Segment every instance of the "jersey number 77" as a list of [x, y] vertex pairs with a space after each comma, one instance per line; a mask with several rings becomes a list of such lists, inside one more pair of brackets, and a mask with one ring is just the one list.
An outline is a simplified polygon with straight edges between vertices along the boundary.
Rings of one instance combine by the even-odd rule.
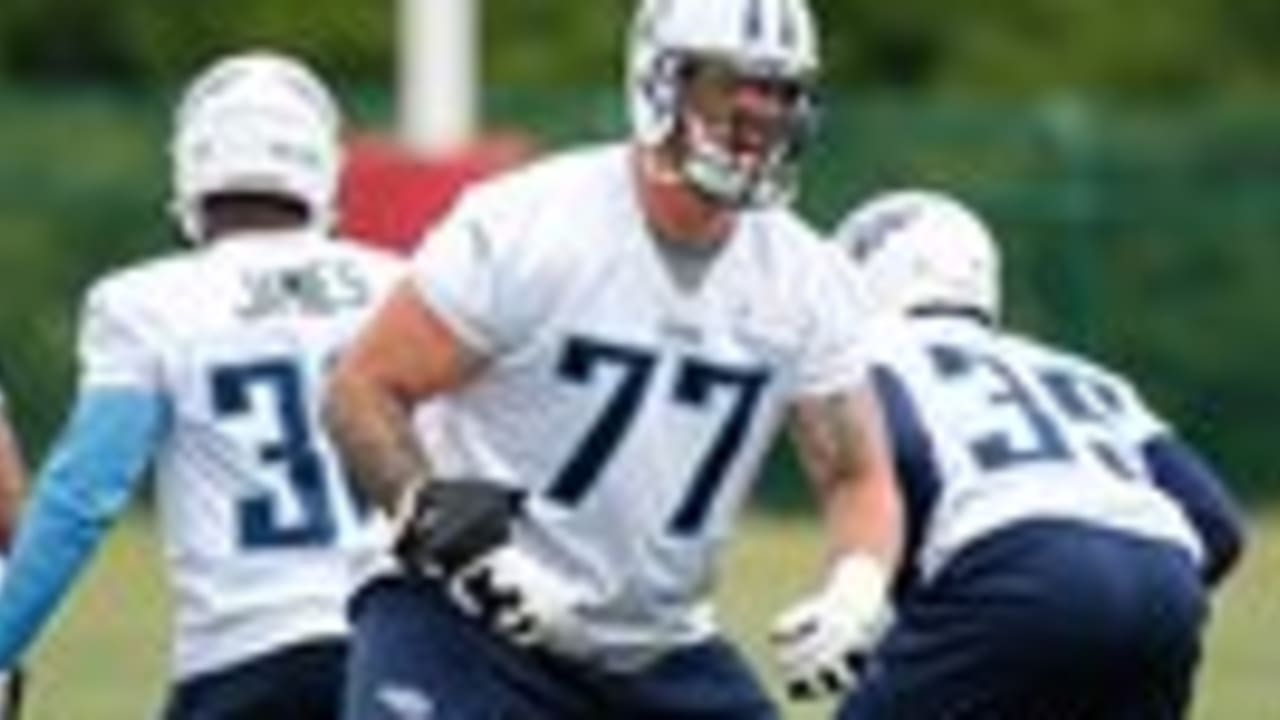
[[[602, 472], [637, 415], [645, 395], [649, 391], [659, 357], [652, 350], [579, 336], [570, 338], [557, 367], [558, 375], [571, 383], [584, 384], [602, 381], [597, 369], [615, 367], [617, 382], [609, 399], [572, 456], [548, 487], [549, 497], [565, 505], [576, 505], [600, 479]], [[683, 500], [674, 507], [666, 526], [674, 535], [694, 535], [703, 527], [730, 465], [740, 449], [769, 376], [767, 370], [757, 367], [733, 367], [686, 356], [680, 360], [671, 396], [674, 403], [695, 409], [705, 409], [714, 393], [729, 393], [733, 398], [715, 436], [696, 467]]]

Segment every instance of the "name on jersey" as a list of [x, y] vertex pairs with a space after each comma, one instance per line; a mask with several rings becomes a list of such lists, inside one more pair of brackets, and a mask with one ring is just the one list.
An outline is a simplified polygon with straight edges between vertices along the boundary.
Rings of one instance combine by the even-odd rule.
[[348, 261], [320, 260], [305, 264], [267, 270], [246, 271], [241, 278], [245, 298], [236, 311], [242, 318], [253, 319], [286, 313], [329, 314], [366, 305], [371, 297], [371, 289], [355, 267]]

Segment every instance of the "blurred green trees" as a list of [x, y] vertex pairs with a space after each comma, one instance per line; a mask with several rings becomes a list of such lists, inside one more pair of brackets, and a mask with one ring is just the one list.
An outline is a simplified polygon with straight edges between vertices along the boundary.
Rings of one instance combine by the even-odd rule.
[[67, 82], [101, 81], [136, 86], [176, 82], [218, 53], [262, 44], [300, 54], [320, 64], [327, 74], [368, 79], [384, 77], [390, 68], [395, 1], [357, 2], [321, 0], [8, 0], [0, 6], [0, 78], [18, 82], [62, 81]]
[[[1135, 0], [1026, 0], [1017, 4], [992, 0], [813, 0], [822, 22], [829, 85], [844, 88], [895, 88], [992, 97], [1028, 97], [1059, 88], [1120, 98], [1215, 98], [1225, 96], [1275, 97], [1280, 87], [1280, 49], [1270, 32], [1280, 24], [1280, 6], [1270, 0]], [[212, 53], [255, 44], [270, 44], [314, 58], [326, 72], [352, 81], [384, 82], [393, 66], [397, 0], [8, 0], [0, 6], [0, 78], [11, 80], [98, 79], [137, 84], [181, 78]], [[487, 81], [500, 86], [595, 87], [613, 82], [620, 75], [622, 38], [633, 0], [477, 0], [482, 6]]]

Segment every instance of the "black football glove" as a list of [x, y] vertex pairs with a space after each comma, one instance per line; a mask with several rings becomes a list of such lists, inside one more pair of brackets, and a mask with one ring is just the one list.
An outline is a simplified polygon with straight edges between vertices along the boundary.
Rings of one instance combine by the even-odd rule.
[[511, 523], [520, 510], [521, 494], [490, 482], [472, 481], [433, 481], [414, 491], [409, 501], [411, 505], [400, 520], [394, 547], [395, 554], [409, 569], [426, 574], [449, 578], [481, 556], [509, 542]]
[[520, 512], [521, 494], [488, 483], [475, 481], [433, 482], [415, 493], [402, 521], [395, 548], [397, 556], [413, 571], [442, 579], [451, 600], [467, 614], [520, 646], [536, 646], [573, 655], [580, 646], [575, 610], [586, 593], [575, 580], [562, 576], [511, 542], [511, 525]]
[[0, 673], [0, 720], [19, 720], [21, 716], [25, 675], [23, 668], [17, 668]]

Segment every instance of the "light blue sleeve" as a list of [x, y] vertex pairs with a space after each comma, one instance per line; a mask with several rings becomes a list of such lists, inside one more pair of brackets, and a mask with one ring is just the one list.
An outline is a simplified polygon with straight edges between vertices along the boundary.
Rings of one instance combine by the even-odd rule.
[[21, 516], [4, 583], [0, 588], [0, 669], [15, 666], [101, 542], [106, 530], [128, 503], [138, 485], [143, 470], [169, 423], [169, 407], [159, 394], [131, 389], [93, 389], [83, 392], [34, 484], [34, 491]]

